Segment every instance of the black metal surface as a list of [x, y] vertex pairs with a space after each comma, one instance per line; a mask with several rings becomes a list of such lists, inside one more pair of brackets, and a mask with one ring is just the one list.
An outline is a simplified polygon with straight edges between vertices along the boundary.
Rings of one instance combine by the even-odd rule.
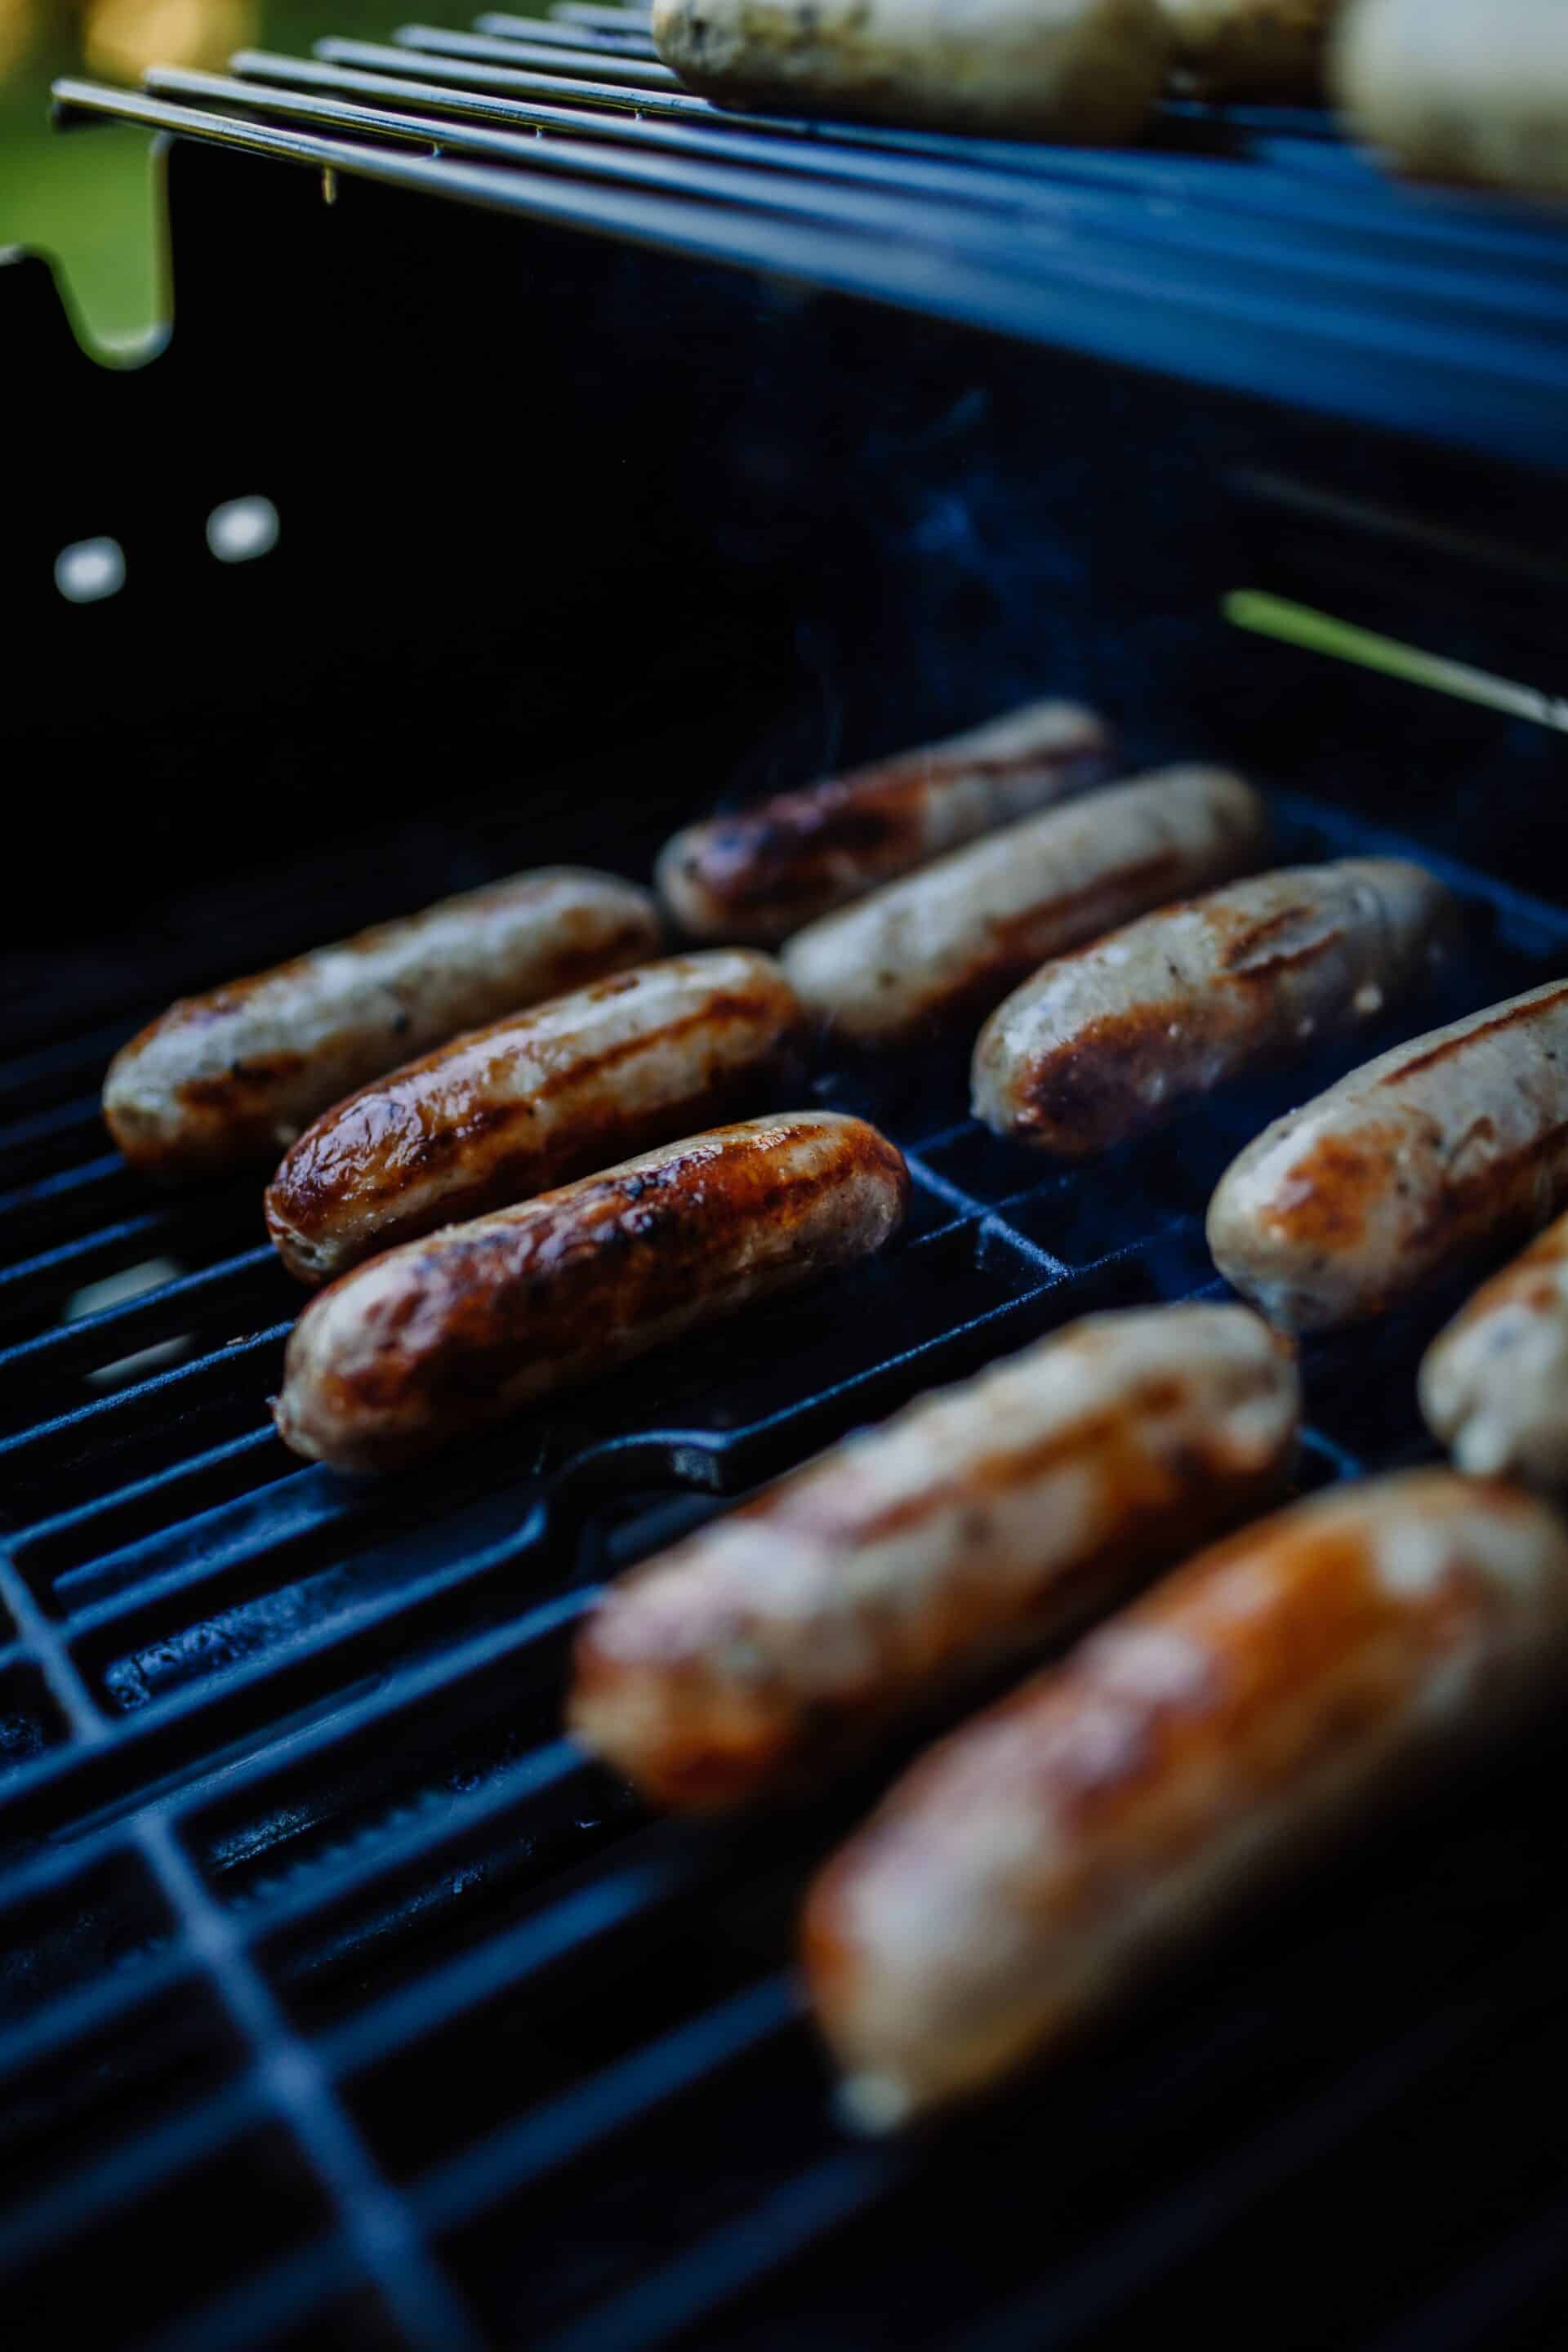
[[[293, 1463], [264, 1417], [296, 1294], [263, 1250], [254, 1187], [155, 1197], [105, 1148], [93, 1105], [113, 1046], [168, 996], [541, 856], [589, 856], [638, 874], [679, 816], [1060, 688], [1113, 709], [1133, 760], [1218, 753], [1277, 789], [1282, 856], [1405, 841], [1446, 860], [1467, 904], [1468, 953], [1410, 1028], [1566, 969], [1563, 733], [1227, 629], [1223, 592], [1263, 586], [1542, 688], [1560, 687], [1563, 505], [1554, 476], [1436, 459], [1420, 444], [1068, 360], [1057, 349], [804, 286], [693, 261], [751, 212], [769, 252], [853, 194], [883, 256], [888, 194], [972, 222], [1044, 218], [1037, 156], [875, 133], [790, 135], [664, 106], [518, 98], [406, 50], [415, 96], [375, 66], [267, 67], [260, 110], [298, 156], [296, 102], [325, 103], [339, 147], [365, 101], [490, 135], [558, 128], [602, 236], [424, 202], [425, 178], [391, 189], [231, 152], [233, 81], [158, 76], [166, 100], [222, 113], [222, 134], [168, 152], [175, 331], [145, 366], [109, 373], [77, 352], [40, 264], [0, 268], [16, 376], [18, 465], [0, 567], [15, 635], [0, 729], [47, 851], [26, 866], [0, 1019], [0, 2156], [5, 2309], [18, 2338], [223, 2345], [1140, 2345], [1186, 2324], [1231, 2343], [1441, 2348], [1562, 2341], [1565, 2188], [1556, 1731], [1344, 1858], [1042, 2083], [906, 2146], [845, 2139], [787, 1972], [802, 1877], [890, 1767], [810, 1812], [721, 1831], [655, 1824], [558, 1737], [563, 1650], [597, 1583], [843, 1431], [1090, 1307], [1202, 1290], [1201, 1210], [1214, 1174], [1268, 1115], [1342, 1066], [1332, 1055], [1067, 1179], [984, 1138], [964, 1118], [962, 1054], [913, 1070], [819, 1069], [820, 1097], [879, 1116], [913, 1154], [917, 1213], [889, 1258], [559, 1405], [417, 1478], [355, 1488]], [[1412, 1370], [1442, 1303], [1309, 1353], [1310, 1482], [1417, 1456]], [[1226, 201], [1312, 243], [1368, 225], [1369, 185], [1336, 148], [1241, 123]], [[1542, 225], [1376, 194], [1432, 253], [1469, 242], [1501, 301], [1536, 280]], [[1059, 158], [1072, 189], [1152, 206], [1216, 157]], [[275, 499], [283, 534], [264, 562], [219, 568], [202, 540], [209, 508], [249, 490]], [[125, 545], [125, 592], [84, 608], [51, 593], [58, 550], [103, 530]], [[648, 243], [624, 161], [715, 174]], [[1489, 447], [1469, 387], [1444, 378], [1447, 438]], [[559, 12], [578, 47], [625, 34], [592, 0]], [[736, 194], [737, 168], [784, 182], [778, 205]], [[1224, 373], [1208, 341], [1183, 372]], [[1175, 115], [1169, 142], [1219, 135]]]

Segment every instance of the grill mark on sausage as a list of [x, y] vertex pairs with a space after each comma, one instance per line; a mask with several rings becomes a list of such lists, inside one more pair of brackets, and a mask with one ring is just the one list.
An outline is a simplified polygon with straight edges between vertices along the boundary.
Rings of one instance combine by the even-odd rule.
[[989, 782], [1030, 777], [1091, 782], [1103, 772], [1110, 742], [1097, 733], [1056, 751], [1035, 749], [1021, 753], [965, 755], [908, 754], [767, 800], [754, 808], [712, 820], [681, 861], [684, 872], [715, 898], [738, 911], [765, 904], [770, 912], [798, 901], [816, 904], [837, 857], [864, 859], [876, 873], [899, 868], [925, 851], [922, 813], [934, 789], [967, 779]]
[[1500, 1034], [1519, 1024], [1531, 1023], [1555, 1008], [1568, 1003], [1568, 982], [1549, 995], [1536, 997], [1506, 1008], [1489, 1019], [1438, 1042], [1383, 1075], [1377, 1082], [1382, 1087], [1394, 1087], [1468, 1050], [1484, 1039]]
[[[408, 1269], [409, 1290], [398, 1303], [401, 1325], [419, 1319], [432, 1326], [432, 1345], [404, 1345], [389, 1331], [370, 1363], [323, 1375], [336, 1411], [396, 1412], [416, 1401], [429, 1407], [437, 1430], [446, 1420], [441, 1408], [473, 1399], [487, 1402], [531, 1355], [599, 1357], [616, 1362], [617, 1340], [712, 1286], [711, 1265], [732, 1234], [767, 1227], [781, 1243], [805, 1222], [825, 1196], [844, 1191], [858, 1172], [894, 1178], [900, 1218], [907, 1209], [910, 1179], [897, 1149], [869, 1128], [840, 1133], [829, 1165], [781, 1172], [775, 1160], [778, 1139], [749, 1139], [742, 1147], [698, 1149], [658, 1169], [591, 1182], [567, 1202], [542, 1204], [501, 1229], [476, 1234], [459, 1228]], [[530, 1308], [549, 1308], [547, 1329], [530, 1323]], [[308, 1312], [316, 1313], [353, 1273], [327, 1290]], [[769, 1255], [787, 1263], [787, 1243]]]

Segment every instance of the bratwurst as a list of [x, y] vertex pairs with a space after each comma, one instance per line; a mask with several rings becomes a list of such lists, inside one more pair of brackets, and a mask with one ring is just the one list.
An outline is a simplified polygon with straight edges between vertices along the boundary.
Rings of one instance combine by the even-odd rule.
[[296, 1452], [351, 1470], [388, 1470], [513, 1414], [531, 1401], [592, 1378], [683, 1333], [880, 1248], [904, 1219], [910, 1182], [900, 1152], [871, 1126], [846, 1115], [804, 1111], [725, 1127], [666, 1147], [521, 1205], [405, 1244], [344, 1276], [308, 1305], [288, 1342], [283, 1391], [273, 1409], [280, 1434]]
[[1131, 1584], [1276, 1495], [1295, 1453], [1300, 1398], [1291, 1352], [1256, 1317], [1237, 1307], [1191, 1305], [1093, 1317], [842, 1445], [616, 1584], [599, 1607], [578, 1643], [569, 1721], [576, 1736], [664, 1804], [731, 1806], [822, 1773], [898, 1717], [1003, 1659], [1034, 1651], [1110, 1606]]
[[687, 85], [723, 104], [836, 113], [938, 129], [1075, 142], [1113, 142], [1136, 136], [1161, 87], [1170, 52], [1170, 31], [1154, 0], [655, 0], [651, 29], [659, 56]]
[[529, 873], [452, 898], [171, 1007], [114, 1057], [104, 1087], [103, 1114], [116, 1143], [132, 1166], [159, 1180], [178, 1181], [276, 1158], [321, 1110], [366, 1082], [468, 1027], [641, 961], [657, 950], [661, 927], [649, 893], [607, 874], [559, 866]]
[[1373, 1018], [1419, 982], [1440, 957], [1453, 907], [1447, 891], [1419, 866], [1392, 859], [1358, 859], [1265, 874], [1157, 912], [1044, 968], [997, 1008], [980, 1034], [972, 1066], [973, 1115], [1002, 1135], [1063, 1157], [1098, 1152], [1173, 1117], [1189, 1101], [1248, 1070], [1287, 1058], [1313, 1039]]
[[1096, 792], [988, 835], [802, 930], [787, 943], [781, 961], [801, 1000], [845, 1037], [868, 1046], [902, 1042], [930, 1024], [984, 1014], [1041, 962], [1150, 908], [1256, 866], [1268, 833], [1264, 803], [1241, 779], [1215, 768], [1178, 768]]
[[817, 2016], [847, 2075], [847, 2106], [865, 2126], [884, 2126], [975, 2090], [1062, 2041], [1146, 1970], [1222, 1917], [1258, 1880], [1284, 1874], [1322, 1834], [1374, 1802], [1421, 1762], [1447, 1755], [1558, 1691], [1568, 1663], [1568, 1536], [1545, 1507], [1519, 1492], [1427, 1470], [1329, 1493], [1264, 1521], [1191, 1561], [1005, 1702], [952, 1736], [913, 1769], [815, 1884], [805, 1916], [805, 1962]]
[[466, 1035], [352, 1097], [319, 1119], [288, 1153], [266, 1197], [268, 1228], [289, 1270], [308, 1283], [331, 1278], [379, 1250], [541, 1192], [657, 1144], [699, 1130], [766, 1101], [769, 1090], [802, 1075], [804, 1013], [775, 964], [753, 950], [726, 950], [647, 963]]
[[760, 805], [696, 824], [675, 835], [658, 856], [656, 877], [661, 897], [680, 928], [692, 936], [775, 943], [815, 918], [983, 834], [1089, 788], [1109, 772], [1110, 731], [1094, 713], [1068, 703], [1041, 700], [963, 735], [768, 799]]
[[1291, 1330], [1326, 1328], [1371, 1316], [1470, 1257], [1519, 1244], [1568, 1202], [1568, 983], [1558, 981], [1396, 1047], [1269, 1127], [1233, 1161], [1212, 1198], [1207, 1221], [1208, 1242], [1219, 1270], [1275, 1322]]

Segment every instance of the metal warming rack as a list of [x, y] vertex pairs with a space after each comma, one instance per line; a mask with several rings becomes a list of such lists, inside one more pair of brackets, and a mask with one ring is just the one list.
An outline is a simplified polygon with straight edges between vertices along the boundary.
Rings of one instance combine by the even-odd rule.
[[[962, 1052], [913, 1069], [825, 1065], [816, 1095], [882, 1120], [910, 1155], [911, 1229], [887, 1261], [716, 1332], [418, 1475], [353, 1487], [285, 1454], [265, 1413], [298, 1294], [259, 1243], [255, 1186], [156, 1198], [103, 1148], [96, 1090], [114, 1045], [170, 994], [510, 866], [584, 850], [605, 759], [573, 737], [585, 699], [633, 766], [590, 853], [641, 874], [671, 819], [744, 785], [979, 714], [1045, 676], [1115, 704], [1137, 759], [1217, 750], [1277, 779], [1281, 860], [1415, 844], [1463, 896], [1470, 945], [1433, 1021], [1568, 969], [1568, 914], [1550, 906], [1562, 710], [1511, 679], [1552, 677], [1568, 238], [1539, 214], [1399, 192], [1310, 117], [1169, 109], [1148, 151], [1099, 155], [724, 115], [669, 85], [633, 11], [567, 4], [554, 16], [236, 60], [228, 76], [156, 72], [142, 94], [62, 84], [62, 111], [125, 116], [171, 131], [178, 326], [148, 370], [106, 382], [40, 351], [36, 415], [153, 417], [160, 368], [189, 369], [151, 482], [124, 491], [125, 595], [40, 624], [38, 732], [150, 670], [133, 592], [155, 522], [248, 482], [184, 479], [180, 443], [250, 363], [262, 387], [242, 422], [280, 472], [279, 553], [223, 581], [268, 649], [230, 686], [241, 726], [160, 701], [104, 703], [104, 744], [189, 807], [188, 770], [289, 811], [329, 800], [311, 753], [366, 741], [375, 785], [251, 874], [252, 831], [157, 847], [173, 878], [149, 918], [102, 864], [103, 937], [26, 964], [0, 1071], [0, 2158], [9, 2190], [0, 2252], [12, 2325], [129, 2343], [342, 2345], [1100, 2347], [1201, 2324], [1225, 2340], [1413, 2352], [1553, 2340], [1568, 2285], [1558, 1784], [1565, 1736], [1555, 1728], [1308, 1884], [1042, 2082], [908, 2143], [846, 2137], [787, 1969], [794, 1909], [809, 1863], [865, 1808], [877, 1775], [812, 1811], [727, 1828], [657, 1823], [557, 1736], [563, 1648], [602, 1580], [843, 1431], [1087, 1310], [1204, 1292], [1203, 1203], [1230, 1153], [1336, 1059], [1241, 1093], [1078, 1176], [1041, 1171], [966, 1119]], [[461, 239], [434, 193], [571, 233], [522, 278], [529, 332], [583, 343], [511, 438], [491, 389], [464, 474]], [[1307, 1486], [1419, 1457], [1412, 1370], [1444, 1302], [1308, 1351]], [[559, 636], [521, 639], [569, 673], [564, 721], [542, 713], [528, 786], [493, 768], [511, 689], [474, 618], [530, 587], [507, 553], [471, 592], [440, 530], [479, 564], [514, 469], [523, 509], [552, 507], [539, 609], [573, 600]], [[658, 488], [636, 402], [689, 343], [748, 415], [710, 543], [685, 463]], [[1451, 696], [1236, 633], [1217, 600], [1240, 587], [1310, 599], [1438, 646]], [[395, 402], [384, 441], [311, 414], [295, 458], [275, 422], [321, 373], [336, 302], [381, 259], [344, 347], [381, 331], [358, 387]], [[112, 479], [81, 432], [83, 482], [25, 483], [19, 546], [94, 521]], [[219, 674], [222, 596], [175, 548], [156, 583]], [[390, 630], [385, 550], [431, 575], [423, 671]], [[684, 673], [656, 608], [691, 572], [711, 628]], [[410, 799], [449, 735], [479, 774], [445, 813]], [[672, 687], [773, 646], [690, 727]], [[1106, 436], [1085, 486], [1050, 453], [1090, 417]], [[356, 240], [342, 280], [309, 276], [324, 216]], [[348, 716], [300, 684], [323, 626]], [[300, 797], [258, 741], [302, 740]], [[632, 321], [658, 357], [625, 385]], [[205, 147], [310, 165], [289, 176]]]

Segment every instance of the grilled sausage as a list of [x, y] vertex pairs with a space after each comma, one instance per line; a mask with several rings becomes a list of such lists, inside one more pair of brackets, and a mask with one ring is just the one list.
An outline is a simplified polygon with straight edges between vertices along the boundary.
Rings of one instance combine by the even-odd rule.
[[466, 1027], [641, 961], [658, 948], [660, 923], [648, 893], [610, 875], [561, 866], [526, 874], [449, 899], [201, 996], [179, 1001], [121, 1050], [110, 1067], [103, 1096], [104, 1116], [117, 1144], [132, 1165], [160, 1181], [178, 1181], [276, 1157], [318, 1113], [353, 1089]]
[[1163, 83], [1169, 57], [1169, 33], [1154, 0], [655, 0], [651, 29], [659, 56], [689, 86], [724, 104], [821, 111], [949, 130], [1086, 142], [1114, 142], [1136, 136]]
[[693, 825], [673, 837], [658, 857], [656, 878], [665, 904], [683, 930], [699, 937], [778, 942], [809, 920], [972, 838], [1089, 788], [1109, 772], [1110, 731], [1092, 712], [1062, 702], [1044, 701], [1025, 707], [963, 735], [769, 799], [754, 808]]
[[927, 1024], [984, 1013], [1043, 961], [1169, 899], [1248, 869], [1260, 856], [1267, 829], [1263, 804], [1247, 785], [1222, 771], [1185, 767], [1109, 788], [987, 836], [797, 933], [784, 950], [784, 969], [803, 1001], [850, 1040], [871, 1046], [906, 1040]]
[[1348, 10], [1335, 47], [1331, 78], [1338, 98], [1356, 130], [1383, 149], [1399, 168], [1419, 179], [1492, 185], [1560, 197], [1568, 194], [1568, 16], [1558, 0], [1363, 0]]
[[1265, 1130], [1230, 1166], [1213, 1196], [1207, 1218], [1208, 1242], [1219, 1270], [1274, 1321], [1290, 1329], [1320, 1328], [1367, 1318], [1469, 1257], [1518, 1244], [1568, 1201], [1568, 984], [1554, 982], [1384, 1054]]
[[1568, 1537], [1543, 1506], [1517, 1491], [1426, 1470], [1330, 1493], [1276, 1516], [1196, 1558], [1006, 1701], [962, 1728], [921, 1760], [816, 1881], [805, 1915], [805, 1956], [811, 1994], [828, 2040], [847, 2073], [846, 2107], [867, 2126], [884, 2126], [982, 2087], [1066, 2038], [1145, 1969], [1222, 1917], [1258, 1879], [1278, 1874], [1423, 1762], [1436, 1760], [1560, 1687], [1568, 1664]]
[[1178, 87], [1203, 97], [1314, 101], [1322, 98], [1329, 36], [1342, 0], [1159, 0], [1173, 38], [1173, 73]]
[[352, 1097], [319, 1119], [289, 1153], [266, 1197], [268, 1231], [290, 1273], [310, 1283], [333, 1276], [377, 1251], [542, 1192], [657, 1144], [700, 1129], [765, 1100], [764, 1089], [802, 1074], [805, 1020], [797, 1001], [771, 959], [746, 950], [726, 950], [658, 961], [612, 977], [468, 1035]]
[[678, 1806], [730, 1806], [821, 1773], [885, 1724], [999, 1660], [1037, 1649], [1105, 1608], [1133, 1582], [1277, 1493], [1294, 1454], [1300, 1399], [1291, 1353], [1244, 1308], [1195, 1305], [1091, 1317], [974, 1380], [920, 1402], [880, 1429], [844, 1444], [620, 1582], [602, 1603], [579, 1641], [570, 1717], [574, 1734], [660, 1801]]
[[844, 1114], [800, 1112], [713, 1129], [507, 1210], [408, 1244], [346, 1275], [310, 1303], [290, 1336], [275, 1419], [294, 1451], [350, 1470], [389, 1470], [744, 1306], [879, 1249], [903, 1220], [910, 1184], [900, 1152], [873, 1128]]
[[1415, 985], [1440, 953], [1452, 907], [1447, 890], [1418, 866], [1370, 858], [1281, 871], [1227, 886], [1197, 899], [1163, 909], [1045, 968], [999, 1006], [979, 1035], [973, 1064], [973, 1115], [1002, 1135], [1064, 1157], [1087, 1156], [1153, 1127], [1201, 1096], [1250, 1068], [1286, 1058], [1310, 1039], [1373, 1016]]
[[1550, 1226], [1523, 1255], [1482, 1287], [1428, 1349], [1419, 1370], [1419, 1398], [1427, 1424], [1466, 1474], [1486, 1476], [1510, 1473], [1542, 1486], [1568, 1487], [1568, 1216]]

